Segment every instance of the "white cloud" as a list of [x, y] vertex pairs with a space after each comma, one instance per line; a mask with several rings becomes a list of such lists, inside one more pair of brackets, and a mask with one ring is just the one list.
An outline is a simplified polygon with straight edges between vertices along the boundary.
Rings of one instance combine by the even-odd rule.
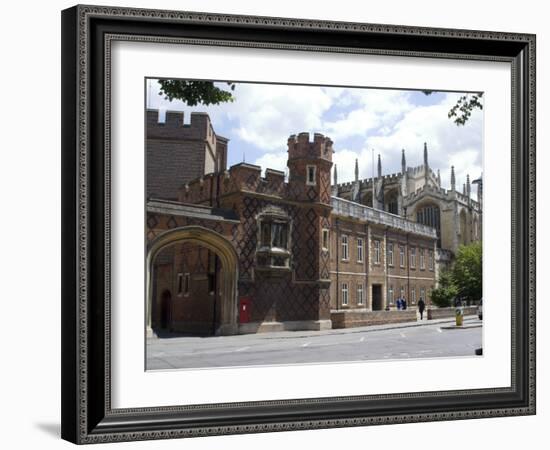
[[228, 110], [228, 118], [238, 119], [239, 126], [235, 129], [235, 133], [243, 140], [267, 151], [278, 149], [286, 150], [286, 143], [289, 135], [305, 131], [320, 131], [322, 124], [321, 117], [331, 106], [332, 102], [330, 97], [323, 88], [317, 87], [274, 85], [244, 84], [237, 87], [235, 94], [236, 100]]
[[181, 102], [167, 102], [157, 95], [158, 88], [153, 87], [150, 106], [185, 111], [188, 122], [190, 111], [207, 111], [215, 127], [231, 119], [235, 127], [228, 137], [234, 141], [229, 151], [239, 154], [238, 141], [243, 141], [254, 147], [260, 155], [253, 163], [284, 171], [286, 167], [286, 144], [288, 135], [304, 131], [324, 133], [333, 139], [336, 152], [333, 158], [338, 167], [338, 182], [352, 181], [354, 177], [355, 158], [359, 160], [360, 179], [372, 176], [372, 149], [382, 157], [382, 170], [384, 174], [401, 171], [401, 149], [405, 148], [408, 167], [423, 164], [423, 143], [427, 141], [429, 153], [429, 163], [433, 170], [440, 169], [443, 187], [450, 187], [450, 166], [455, 165], [457, 189], [461, 190], [468, 173], [472, 181], [480, 175], [482, 168], [482, 150], [483, 111], [475, 110], [465, 126], [458, 126], [446, 115], [461, 94], [447, 93], [437, 105], [415, 105], [413, 94], [409, 91], [389, 90], [327, 88], [321, 87], [255, 84], [237, 84], [234, 94], [236, 99], [233, 103], [189, 108]]
[[278, 170], [285, 172], [287, 168], [287, 152], [278, 152], [276, 153], [265, 153], [253, 163], [262, 167], [262, 172], [265, 172], [265, 169], [268, 168]]
[[355, 89], [341, 92], [338, 102], [340, 106], [346, 106], [355, 105], [355, 109], [351, 110], [336, 121], [325, 121], [323, 128], [334, 140], [343, 139], [354, 136], [367, 136], [369, 132], [383, 126], [387, 134], [391, 129], [388, 124], [394, 123], [407, 112], [415, 108], [409, 101], [410, 93], [405, 91]]
[[457, 126], [447, 115], [449, 110], [455, 103], [460, 94], [447, 94], [440, 104], [425, 106], [419, 106], [406, 113], [403, 118], [393, 126], [393, 132], [385, 135], [370, 136], [366, 141], [366, 146], [375, 150], [383, 155], [383, 173], [400, 171], [401, 149], [406, 149], [407, 166], [414, 166], [423, 164], [423, 143], [427, 142], [429, 156], [427, 161], [433, 170], [441, 169], [442, 186], [450, 187], [450, 165], [455, 165], [457, 184], [461, 188], [466, 179], [466, 174], [475, 179], [480, 175], [482, 162], [482, 128], [483, 112], [476, 109], [465, 126]]

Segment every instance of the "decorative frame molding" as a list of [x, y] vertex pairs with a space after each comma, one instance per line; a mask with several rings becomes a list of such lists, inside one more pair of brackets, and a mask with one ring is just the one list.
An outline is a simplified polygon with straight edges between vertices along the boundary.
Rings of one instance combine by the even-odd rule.
[[[535, 414], [535, 35], [524, 34], [295, 19], [92, 6], [76, 6], [62, 12], [62, 227], [62, 437], [76, 444], [354, 426]], [[503, 388], [323, 398], [127, 409], [111, 409], [110, 384], [110, 113], [110, 44], [117, 40], [366, 54], [500, 61], [512, 63], [512, 383], [509, 388]]]

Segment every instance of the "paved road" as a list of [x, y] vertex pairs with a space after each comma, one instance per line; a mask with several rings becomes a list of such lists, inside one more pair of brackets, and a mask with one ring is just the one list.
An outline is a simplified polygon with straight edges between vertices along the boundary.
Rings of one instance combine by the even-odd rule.
[[466, 329], [444, 329], [449, 325], [449, 321], [425, 322], [420, 326], [415, 324], [330, 330], [322, 332], [287, 332], [217, 337], [187, 337], [149, 338], [147, 344], [147, 370], [265, 365], [297, 364], [310, 363], [443, 357], [474, 356], [475, 349], [481, 347], [482, 337], [481, 322], [476, 318], [470, 317], [465, 321]]

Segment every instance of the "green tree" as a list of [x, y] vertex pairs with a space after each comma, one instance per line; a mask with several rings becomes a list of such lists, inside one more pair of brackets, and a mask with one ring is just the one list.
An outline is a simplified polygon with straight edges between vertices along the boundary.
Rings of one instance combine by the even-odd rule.
[[198, 104], [208, 105], [228, 102], [232, 102], [234, 99], [232, 91], [235, 89], [235, 83], [227, 82], [230, 91], [223, 90], [216, 86], [210, 81], [195, 81], [167, 79], [158, 81], [161, 87], [160, 95], [164, 95], [164, 98], [171, 101], [176, 100], [181, 100], [189, 106], [194, 106]]
[[459, 290], [459, 295], [469, 300], [478, 301], [482, 296], [482, 246], [480, 242], [476, 242], [459, 247], [453, 267], [452, 272], [452, 277]]
[[462, 96], [458, 99], [456, 104], [452, 107], [448, 113], [449, 119], [454, 117], [454, 121], [457, 126], [464, 125], [469, 119], [474, 109], [478, 108], [483, 110], [483, 106], [480, 100], [484, 93], [476, 93], [474, 94], [467, 94]]
[[438, 288], [431, 290], [431, 303], [439, 307], [447, 307], [452, 305], [452, 301], [458, 294], [459, 290], [454, 281], [452, 271], [448, 270], [443, 270], [439, 276], [438, 284]]
[[[467, 94], [460, 97], [455, 105], [448, 111], [448, 118], [454, 118], [454, 121], [457, 126], [464, 125], [469, 119], [474, 109], [483, 109], [483, 105], [480, 100], [483, 95], [482, 91], [477, 93]], [[421, 91], [426, 95], [431, 95], [434, 91], [426, 90]]]

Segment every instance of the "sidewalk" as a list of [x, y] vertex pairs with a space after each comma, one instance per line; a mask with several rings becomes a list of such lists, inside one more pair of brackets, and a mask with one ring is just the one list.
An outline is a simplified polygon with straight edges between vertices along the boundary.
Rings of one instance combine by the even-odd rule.
[[[357, 333], [364, 333], [385, 330], [399, 329], [430, 326], [445, 325], [442, 329], [456, 329], [455, 324], [455, 317], [429, 320], [426, 319], [408, 322], [383, 324], [384, 325], [373, 325], [358, 327], [323, 330], [282, 331], [224, 336], [213, 336], [203, 337], [172, 333], [166, 336], [160, 337], [156, 336], [147, 338], [147, 340], [170, 340], [181, 337], [187, 340], [204, 340], [215, 341], [219, 339], [226, 340], [234, 340], [255, 338], [253, 340], [262, 340], [283, 339], [312, 338], [330, 335], [347, 335]], [[475, 314], [464, 317], [464, 328], [481, 327], [481, 323]]]
[[[442, 319], [426, 320], [400, 323], [396, 323], [380, 325], [373, 325], [361, 327], [346, 328], [315, 331], [286, 331], [263, 333], [258, 333], [253, 336], [259, 339], [287, 339], [297, 338], [347, 334], [371, 332], [382, 330], [399, 329], [415, 327], [430, 326], [444, 324], [455, 324], [455, 318], [444, 318]], [[466, 327], [466, 322], [479, 322], [476, 315], [464, 316], [464, 322]], [[248, 336], [246, 335], [236, 335], [239, 336]]]

